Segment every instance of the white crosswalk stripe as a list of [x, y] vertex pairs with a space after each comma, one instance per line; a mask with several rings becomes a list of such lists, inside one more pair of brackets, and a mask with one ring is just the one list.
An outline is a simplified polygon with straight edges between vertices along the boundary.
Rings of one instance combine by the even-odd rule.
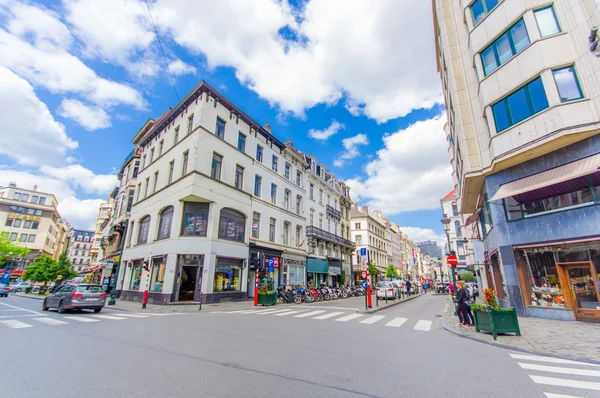
[[419, 320], [416, 325], [415, 324], [414, 330], [428, 331], [430, 330], [432, 325], [432, 321], [426, 320]]
[[0, 320], [0, 324], [2, 324], [9, 327], [9, 328], [18, 329], [34, 327], [32, 325], [16, 320]]
[[399, 327], [403, 325], [407, 320], [407, 318], [399, 317], [397, 317], [392, 320], [393, 321], [388, 322], [385, 326], [392, 327]]
[[130, 314], [123, 313], [119, 313], [118, 316], [120, 317], [137, 318], [147, 318], [150, 316], [146, 315]]
[[351, 314], [337, 319], [334, 321], [342, 322], [346, 322], [363, 317], [363, 315], [361, 314]]
[[49, 317], [42, 317], [40, 318], [32, 318], [33, 320], [49, 325], [55, 326], [67, 324], [69, 323], [61, 320]]
[[293, 310], [289, 311], [282, 313], [275, 314], [275, 316], [285, 316], [295, 314], [296, 314], [306, 311], [304, 310]]
[[374, 315], [370, 317], [359, 322], [359, 323], [364, 324], [371, 324], [375, 323], [384, 318], [385, 318], [385, 316], [379, 315]]
[[128, 318], [126, 318], [117, 316], [107, 315], [91, 315], [95, 318], [105, 319], [108, 320], [124, 320]]
[[596, 382], [592, 382], [577, 380], [556, 378], [552, 377], [530, 375], [529, 376], [535, 383], [547, 385], [564, 387], [584, 389], [592, 390], [596, 391], [600, 391], [600, 383]]
[[294, 315], [294, 317], [299, 318], [309, 317], [312, 316], [324, 313], [327, 311], [319, 310], [317, 311], [313, 311], [305, 313], [298, 315]]
[[326, 313], [326, 314], [314, 317], [311, 319], [315, 319], [322, 320], [337, 316], [344, 314], [343, 312], [333, 312], [329, 313]]
[[518, 363], [520, 367], [524, 369], [541, 371], [545, 372], [566, 374], [573, 375], [591, 376], [600, 377], [600, 371], [598, 370], [579, 369], [562, 367], [558, 367], [542, 365], [522, 363]]
[[65, 317], [65, 319], [73, 320], [78, 322], [87, 323], [98, 322], [100, 321], [96, 319], [92, 319], [88, 317], [82, 316], [67, 316], [69, 317]]
[[560, 394], [548, 393], [543, 393], [545, 394], [547, 398], [582, 398], [580, 397], [576, 397], [578, 396]]
[[257, 314], [260, 315], [271, 315], [276, 313], [285, 312], [289, 311], [289, 309], [284, 309], [282, 310], [273, 310], [269, 312], [264, 312]]
[[511, 353], [510, 355], [513, 359], [526, 360], [541, 362], [562, 364], [581, 365], [592, 367], [600, 367], [600, 365], [596, 364], [583, 363], [581, 362], [570, 360], [552, 357], [546, 357], [534, 355], [519, 354], [515, 354]]

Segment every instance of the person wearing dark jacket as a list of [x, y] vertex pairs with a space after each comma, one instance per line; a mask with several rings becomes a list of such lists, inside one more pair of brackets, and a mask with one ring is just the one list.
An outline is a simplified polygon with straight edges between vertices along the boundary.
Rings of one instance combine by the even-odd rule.
[[457, 311], [459, 315], [460, 322], [459, 326], [463, 326], [467, 328], [472, 328], [474, 323], [473, 316], [471, 310], [469, 302], [470, 299], [468, 290], [466, 289], [466, 285], [464, 281], [458, 281], [457, 285], [459, 289], [456, 296], [457, 300]]

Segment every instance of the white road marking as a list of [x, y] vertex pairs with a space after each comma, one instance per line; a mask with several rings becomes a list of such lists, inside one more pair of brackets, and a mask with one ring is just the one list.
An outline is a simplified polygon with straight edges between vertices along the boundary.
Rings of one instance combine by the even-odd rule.
[[285, 316], [300, 313], [306, 311], [304, 310], [291, 310], [293, 311], [289, 311], [282, 313], [275, 314], [275, 316]]
[[512, 358], [520, 360], [529, 360], [542, 362], [562, 364], [580, 365], [584, 366], [599, 367], [600, 365], [581, 362], [570, 360], [551, 357], [538, 356], [534, 355], [514, 354], [511, 353], [509, 354]]
[[148, 315], [144, 315], [130, 314], [119, 313], [117, 316], [121, 317], [136, 318], [145, 318], [149, 317]]
[[97, 322], [100, 320], [94, 319], [92, 319], [88, 317], [80, 316], [66, 316], [65, 319], [73, 320], [78, 322], [87, 323], [93, 322]]
[[268, 312], [264, 312], [257, 315], [269, 315], [282, 312], [286, 312], [290, 310], [289, 309], [285, 309], [283, 310], [275, 310]]
[[10, 328], [16, 329], [27, 328], [32, 327], [32, 325], [16, 320], [0, 320], [0, 324], [4, 324]]
[[419, 320], [414, 328], [414, 330], [429, 331], [430, 331], [432, 325], [432, 321], [426, 320]]
[[359, 323], [364, 324], [372, 324], [386, 317], [384, 316], [379, 315], [375, 315], [366, 319], [359, 322]]
[[31, 313], [38, 315], [46, 315], [40, 312], [34, 311], [19, 307], [3, 303], [0, 303], [0, 305], [3, 305], [8, 307], [11, 308]]
[[293, 316], [295, 317], [302, 318], [317, 315], [326, 312], [326, 311], [319, 310], [317, 311], [313, 311], [306, 313], [305, 313], [298, 315]]
[[254, 312], [255, 310], [251, 309], [253, 310], [242, 310], [228, 311], [225, 313], [231, 313], [229, 314], [238, 313], [243, 313]]
[[279, 310], [273, 309], [264, 309], [262, 310], [256, 310], [252, 312], [251, 313], [251, 314], [255, 314], [270, 313]]
[[556, 386], [575, 388], [590, 390], [600, 391], [600, 383], [577, 380], [567, 379], [563, 379], [550, 377], [530, 375], [529, 376], [535, 383], [540, 384]]
[[22, 310], [12, 309], [0, 309], [0, 312], [18, 312]]
[[589, 376], [600, 377], [600, 371], [596, 370], [582, 369], [571, 368], [550, 366], [544, 365], [532, 364], [522, 363], [518, 363], [520, 367], [524, 369], [540, 371], [573, 375]]
[[391, 321], [384, 326], [395, 327], [399, 327], [403, 325], [407, 320], [407, 318], [400, 317], [396, 317]]
[[316, 319], [321, 320], [344, 314], [343, 312], [333, 312], [331, 313], [326, 313], [326, 314], [314, 317], [311, 319]]
[[66, 324], [68, 324], [68, 322], [63, 321], [49, 317], [43, 317], [39, 318], [32, 318], [33, 320], [50, 325], [55, 326]]
[[550, 393], [543, 393], [545, 394], [547, 398], [585, 398], [583, 397], [568, 395], [558, 394]]
[[337, 319], [334, 321], [343, 322], [347, 322], [351, 320], [359, 318], [364, 316], [361, 314], [351, 314]]
[[107, 315], [91, 315], [95, 318], [105, 319], [110, 320], [122, 320], [127, 319], [127, 318], [115, 316]]

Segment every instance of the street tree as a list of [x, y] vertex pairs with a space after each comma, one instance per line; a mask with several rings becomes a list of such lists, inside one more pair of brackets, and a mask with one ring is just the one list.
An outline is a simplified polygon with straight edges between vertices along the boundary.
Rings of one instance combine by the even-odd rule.
[[58, 276], [60, 275], [62, 280], [67, 280], [77, 276], [77, 273], [71, 269], [70, 265], [66, 264], [61, 264], [50, 257], [46, 255], [41, 255], [27, 268], [22, 276], [23, 280], [28, 280], [41, 283], [44, 283], [44, 288], [48, 282], [57, 280]]
[[473, 272], [469, 271], [464, 271], [459, 274], [460, 279], [466, 282], [476, 282], [477, 280]]
[[389, 264], [386, 270], [386, 278], [388, 279], [392, 279], [392, 278], [396, 279], [398, 278], [398, 274], [393, 264]]
[[12, 257], [23, 257], [29, 254], [30, 250], [24, 247], [18, 246], [15, 242], [10, 241], [8, 232], [0, 232], [0, 267], [4, 266], [8, 260]]
[[378, 271], [373, 262], [370, 262], [368, 267], [368, 271], [371, 276], [373, 282], [374, 280], [375, 282], [375, 278], [378, 272]]

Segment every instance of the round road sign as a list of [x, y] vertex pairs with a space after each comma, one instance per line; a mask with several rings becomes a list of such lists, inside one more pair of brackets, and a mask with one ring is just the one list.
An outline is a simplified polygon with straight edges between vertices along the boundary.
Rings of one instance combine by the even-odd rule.
[[456, 255], [448, 255], [447, 257], [447, 261], [448, 265], [452, 266], [453, 267], [457, 265], [458, 263], [458, 259]]
[[365, 270], [364, 269], [361, 273], [361, 277], [362, 279], [366, 279], [368, 275], [367, 271]]

